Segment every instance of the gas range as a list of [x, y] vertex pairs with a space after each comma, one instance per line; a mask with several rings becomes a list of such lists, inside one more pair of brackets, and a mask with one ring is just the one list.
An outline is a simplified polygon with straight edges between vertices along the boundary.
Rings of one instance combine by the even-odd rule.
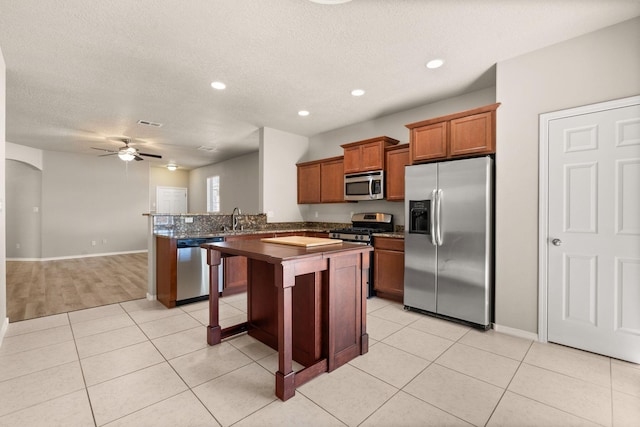
[[393, 215], [381, 213], [359, 213], [353, 214], [351, 219], [352, 223], [352, 227], [330, 230], [329, 234], [331, 238], [340, 239], [346, 242], [359, 243], [371, 245], [372, 241], [372, 234], [376, 232], [393, 232]]

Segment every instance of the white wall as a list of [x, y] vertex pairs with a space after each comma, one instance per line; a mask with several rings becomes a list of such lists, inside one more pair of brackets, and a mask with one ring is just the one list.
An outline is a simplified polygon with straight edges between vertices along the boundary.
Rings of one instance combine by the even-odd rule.
[[30, 165], [40, 170], [43, 170], [43, 154], [42, 150], [29, 147], [8, 142], [6, 142], [6, 159], [16, 160]]
[[8, 321], [6, 303], [6, 254], [5, 244], [6, 240], [5, 230], [6, 226], [5, 213], [5, 164], [6, 126], [6, 65], [0, 47], [0, 347], [8, 325]]
[[[82, 255], [123, 252], [142, 251], [147, 250], [147, 220], [142, 214], [149, 211], [149, 162], [132, 162], [126, 163], [114, 157], [104, 157], [49, 151], [44, 151], [42, 179], [42, 258], [68, 257]], [[91, 241], [96, 241], [96, 246], [91, 245]]]
[[6, 233], [6, 254], [9, 259], [28, 259], [35, 260], [41, 258], [41, 217], [40, 213], [42, 198], [42, 171], [31, 165], [20, 161], [7, 159], [5, 163], [6, 169], [6, 222], [7, 226]]
[[267, 222], [291, 222], [302, 221], [301, 209], [297, 204], [297, 164], [308, 148], [308, 138], [274, 129], [268, 128], [262, 128], [260, 138], [260, 195], [259, 208], [262, 213], [267, 213]]
[[[42, 199], [42, 184], [43, 150], [6, 142], [6, 221], [8, 225], [7, 229], [6, 240], [7, 258], [12, 259], [40, 259], [42, 244], [41, 237], [41, 218], [40, 211]], [[33, 209], [38, 207], [38, 213]]]
[[[335, 156], [343, 155], [343, 150], [339, 145], [385, 135], [405, 143], [409, 141], [409, 131], [404, 125], [419, 121], [495, 103], [495, 88], [491, 87], [405, 111], [356, 124], [316, 135], [309, 139], [309, 149], [301, 161], [315, 160]], [[375, 201], [361, 201], [354, 203], [321, 204], [299, 205], [304, 220], [346, 223], [350, 222], [352, 213], [369, 212], [381, 212], [393, 214], [395, 225], [404, 225], [404, 204], [399, 202]]]
[[497, 67], [497, 101], [503, 103], [497, 112], [497, 148], [496, 305], [496, 324], [534, 333], [537, 333], [538, 203], [538, 126], [540, 114], [552, 111], [640, 94], [640, 17], [632, 20], [512, 59], [499, 63]]
[[259, 153], [255, 152], [222, 162], [195, 169], [190, 172], [188, 193], [189, 197], [189, 211], [193, 213], [206, 213], [206, 177], [220, 175], [220, 191], [221, 213], [231, 214], [234, 207], [238, 207], [246, 214], [254, 214], [259, 213]]

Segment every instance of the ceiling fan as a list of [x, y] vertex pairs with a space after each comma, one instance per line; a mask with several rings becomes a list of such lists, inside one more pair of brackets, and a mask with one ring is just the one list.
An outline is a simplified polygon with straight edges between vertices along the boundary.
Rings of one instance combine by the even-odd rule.
[[139, 152], [137, 148], [132, 147], [128, 146], [131, 140], [127, 138], [123, 138], [125, 139], [120, 139], [125, 145], [117, 150], [118, 151], [94, 147], [90, 147], [93, 149], [109, 152], [106, 154], [100, 155], [100, 157], [104, 156], [108, 156], [117, 154], [120, 159], [127, 162], [134, 160], [138, 161], [145, 160], [140, 156], [143, 156], [161, 159], [163, 157], [160, 155]]

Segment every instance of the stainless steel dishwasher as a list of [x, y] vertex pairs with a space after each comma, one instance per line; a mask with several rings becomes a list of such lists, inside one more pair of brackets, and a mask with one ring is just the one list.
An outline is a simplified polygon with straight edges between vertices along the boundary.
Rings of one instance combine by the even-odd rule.
[[[203, 238], [181, 239], [177, 239], [177, 288], [176, 305], [181, 305], [208, 299], [209, 295], [209, 267], [206, 260], [206, 251], [200, 247], [201, 244], [224, 241], [224, 237], [218, 237], [214, 238]], [[219, 268], [218, 281], [220, 293], [222, 289], [223, 272], [222, 263]]]

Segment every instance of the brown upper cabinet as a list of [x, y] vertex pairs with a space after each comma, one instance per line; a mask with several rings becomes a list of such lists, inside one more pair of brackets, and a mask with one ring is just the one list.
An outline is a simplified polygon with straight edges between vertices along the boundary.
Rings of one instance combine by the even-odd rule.
[[344, 202], [344, 163], [343, 156], [329, 158], [297, 164], [298, 198], [298, 204], [329, 203], [340, 202]]
[[385, 170], [385, 147], [397, 144], [399, 141], [389, 137], [382, 136], [374, 138], [350, 143], [341, 145], [344, 150], [344, 174], [381, 170]]
[[501, 103], [497, 103], [462, 112], [405, 125], [410, 131], [410, 160], [412, 164], [447, 158], [495, 153], [495, 132], [496, 110]]
[[344, 202], [344, 161], [342, 155], [341, 157], [330, 159], [325, 159], [321, 164], [321, 174], [320, 172], [321, 183], [320, 187], [321, 193], [320, 201], [323, 203]]
[[386, 161], [386, 200], [391, 201], [400, 201], [404, 200], [405, 172], [405, 166], [410, 164], [409, 144], [403, 144], [391, 147], [387, 147], [385, 151]]
[[298, 204], [319, 203], [320, 199], [320, 162], [306, 162], [308, 163], [297, 164], [297, 187], [298, 195], [297, 193]]

